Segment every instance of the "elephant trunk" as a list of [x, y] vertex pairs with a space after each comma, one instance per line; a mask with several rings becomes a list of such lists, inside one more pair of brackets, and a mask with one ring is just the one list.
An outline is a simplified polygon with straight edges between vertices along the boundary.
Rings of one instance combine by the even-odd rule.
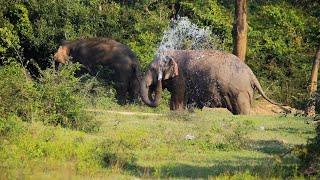
[[151, 107], [157, 107], [159, 104], [161, 100], [162, 87], [162, 83], [161, 80], [158, 80], [157, 83], [155, 93], [154, 99], [153, 99], [150, 97], [149, 96], [150, 87], [147, 85], [146, 80], [142, 80], [141, 82], [140, 93], [142, 100], [144, 103]]

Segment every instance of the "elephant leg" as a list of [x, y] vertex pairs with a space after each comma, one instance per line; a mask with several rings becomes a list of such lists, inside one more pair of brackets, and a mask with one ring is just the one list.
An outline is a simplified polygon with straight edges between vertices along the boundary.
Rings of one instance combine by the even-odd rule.
[[170, 110], [183, 110], [184, 108], [184, 98], [178, 95], [173, 95], [172, 93], [170, 103]]
[[172, 81], [168, 84], [170, 84], [170, 88], [167, 89], [171, 92], [170, 109], [171, 110], [184, 110], [185, 98], [186, 89], [185, 88], [185, 83], [184, 79], [180, 78], [175, 78], [174, 80], [170, 80]]
[[137, 79], [129, 79], [129, 88], [128, 86], [129, 101], [130, 103], [134, 103], [138, 101], [139, 93], [139, 83]]
[[122, 105], [126, 104], [127, 97], [129, 86], [130, 88], [129, 80], [130, 82], [130, 70], [127, 66], [123, 66], [119, 65], [114, 68], [112, 76], [114, 80], [116, 91], [116, 97], [119, 104]]
[[124, 82], [116, 82], [116, 87], [115, 85], [116, 91], [116, 98], [119, 104], [122, 105], [126, 104], [127, 87], [127, 84]]
[[251, 100], [249, 94], [245, 92], [242, 92], [238, 94], [237, 101], [237, 114], [247, 115], [250, 114], [251, 104]]
[[229, 96], [224, 96], [223, 100], [224, 98], [224, 102], [223, 107], [226, 107], [230, 112], [234, 112], [235, 111], [232, 106], [232, 104], [230, 100]]

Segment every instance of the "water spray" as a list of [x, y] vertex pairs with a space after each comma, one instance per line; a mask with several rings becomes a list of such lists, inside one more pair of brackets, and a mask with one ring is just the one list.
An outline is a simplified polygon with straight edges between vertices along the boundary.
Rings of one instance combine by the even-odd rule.
[[161, 42], [157, 52], [157, 56], [162, 60], [166, 61], [165, 55], [166, 51], [171, 50], [195, 50], [214, 49], [218, 49], [214, 42], [217, 42], [219, 38], [215, 35], [212, 34], [208, 27], [204, 28], [200, 28], [196, 25], [190, 22], [190, 20], [186, 17], [179, 17], [175, 20], [172, 20], [170, 28], [165, 31]]

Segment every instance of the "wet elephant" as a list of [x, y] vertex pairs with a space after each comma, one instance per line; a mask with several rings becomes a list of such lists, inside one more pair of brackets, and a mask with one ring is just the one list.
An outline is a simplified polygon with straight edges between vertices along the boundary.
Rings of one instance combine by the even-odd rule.
[[96, 76], [100, 73], [104, 73], [101, 71], [107, 69], [111, 72], [109, 77], [98, 75], [107, 81], [114, 81], [117, 94], [117, 99], [120, 104], [125, 104], [128, 96], [130, 101], [136, 101], [139, 95], [139, 79], [140, 73], [139, 64], [137, 59], [135, 55], [129, 47], [118, 42], [114, 40], [106, 38], [90, 38], [88, 39], [81, 39], [73, 41], [66, 41], [61, 44], [54, 56], [55, 61], [64, 64], [67, 62], [70, 57], [84, 66], [88, 71], [92, 75]]
[[253, 99], [253, 95], [255, 88], [268, 102], [279, 105], [267, 97], [263, 91], [256, 77], [248, 66], [233, 55], [224, 52], [213, 50], [172, 50], [164, 52], [156, 57], [153, 61], [141, 82], [141, 97], [145, 104], [155, 108], [160, 102], [162, 89], [167, 88], [171, 94], [170, 107], [171, 110], [180, 110], [186, 107], [194, 106], [199, 108], [208, 107], [222, 107], [226, 108], [234, 114], [249, 114]]

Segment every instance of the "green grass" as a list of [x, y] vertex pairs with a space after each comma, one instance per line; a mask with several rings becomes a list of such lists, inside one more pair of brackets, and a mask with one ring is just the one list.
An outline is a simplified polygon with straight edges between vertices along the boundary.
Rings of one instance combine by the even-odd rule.
[[[34, 123], [18, 123], [19, 128], [8, 136], [0, 141], [0, 179], [25, 178], [36, 178], [40, 179], [47, 178], [58, 179], [71, 177], [76, 179], [91, 178], [112, 178], [129, 179], [133, 177], [152, 178], [229, 178], [240, 179], [273, 178], [299, 176], [297, 169], [298, 159], [288, 152], [294, 145], [305, 144], [307, 140], [315, 135], [313, 126], [305, 123], [308, 119], [300, 117], [268, 116], [234, 116], [224, 112], [206, 111], [197, 110], [193, 113], [176, 113], [170, 112], [166, 109], [160, 109], [165, 113], [149, 116], [143, 114], [127, 115], [104, 112], [90, 112], [101, 124], [100, 131], [88, 133], [57, 127], [44, 126], [40, 122]], [[161, 112], [154, 109], [136, 106], [124, 106], [110, 109], [121, 111]], [[187, 136], [195, 137], [188, 140]]]

